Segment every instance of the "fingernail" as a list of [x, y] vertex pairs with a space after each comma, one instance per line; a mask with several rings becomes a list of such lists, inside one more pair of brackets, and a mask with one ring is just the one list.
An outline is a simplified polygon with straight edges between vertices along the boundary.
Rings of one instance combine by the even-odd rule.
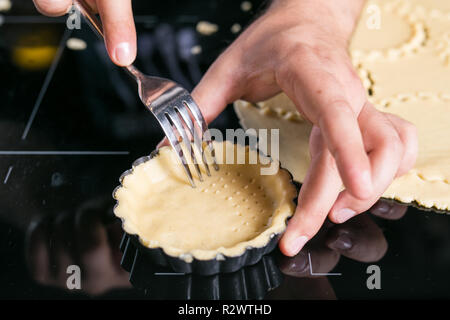
[[296, 258], [289, 258], [281, 261], [280, 265], [279, 266], [282, 272], [289, 275], [298, 276], [303, 274], [307, 271], [309, 271], [309, 265], [308, 256], [304, 253], [300, 252], [299, 254], [294, 257]]
[[385, 202], [380, 201], [370, 209], [373, 214], [383, 215], [387, 215], [390, 212], [391, 208], [391, 206]]
[[290, 255], [293, 256], [297, 254], [303, 247], [307, 242], [309, 240], [308, 237], [304, 236], [300, 236], [292, 241], [289, 245], [289, 246], [288, 250]]
[[130, 65], [133, 61], [133, 57], [131, 54], [131, 48], [129, 43], [125, 42], [121, 42], [115, 47], [114, 51], [114, 55], [116, 62], [124, 66], [126, 66]]
[[348, 220], [357, 214], [356, 213], [356, 212], [351, 209], [347, 208], [343, 208], [338, 211], [336, 215], [336, 219], [338, 223], [342, 223]]
[[353, 245], [352, 241], [349, 235], [345, 233], [343, 233], [339, 235], [336, 240], [329, 244], [329, 245], [332, 249], [341, 250], [346, 250], [350, 249]]

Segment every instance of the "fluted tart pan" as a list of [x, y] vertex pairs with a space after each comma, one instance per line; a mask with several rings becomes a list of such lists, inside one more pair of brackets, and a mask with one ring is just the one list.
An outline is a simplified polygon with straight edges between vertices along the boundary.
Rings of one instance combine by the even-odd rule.
[[139, 251], [147, 256], [158, 265], [170, 267], [174, 272], [207, 275], [235, 271], [245, 266], [255, 264], [265, 255], [275, 249], [279, 236], [285, 231], [287, 219], [294, 213], [297, 190], [293, 183], [291, 174], [280, 166], [278, 162], [247, 146], [226, 141], [214, 143], [219, 170], [211, 170], [211, 176], [203, 175], [203, 182], [196, 180], [196, 188], [191, 187], [171, 148], [165, 147], [135, 161], [131, 169], [125, 172], [120, 179], [121, 185], [114, 190], [113, 196], [117, 201], [114, 211], [115, 215], [121, 219], [123, 228]]

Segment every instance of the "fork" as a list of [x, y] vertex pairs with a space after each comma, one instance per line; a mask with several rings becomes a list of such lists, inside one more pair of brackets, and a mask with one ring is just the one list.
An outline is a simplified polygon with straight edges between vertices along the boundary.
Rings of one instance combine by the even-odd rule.
[[[192, 145], [191, 137], [194, 144], [201, 154], [207, 176], [211, 175], [205, 154], [204, 141], [210, 152], [214, 169], [219, 170], [215, 157], [215, 153], [210, 133], [199, 108], [187, 90], [176, 83], [170, 80], [158, 77], [148, 76], [144, 74], [132, 65], [123, 68], [135, 79], [138, 85], [138, 93], [141, 100], [148, 110], [152, 112], [157, 119], [163, 130], [172, 148], [176, 151], [177, 157], [182, 165], [192, 187], [196, 187], [188, 162], [185, 157], [183, 148], [180, 144], [180, 138], [184, 143], [186, 151], [190, 153], [190, 157], [200, 182], [204, 180]], [[83, 16], [89, 25], [100, 38], [104, 39], [102, 24], [84, 0], [74, 0], [74, 6]], [[192, 121], [192, 117], [196, 124]]]

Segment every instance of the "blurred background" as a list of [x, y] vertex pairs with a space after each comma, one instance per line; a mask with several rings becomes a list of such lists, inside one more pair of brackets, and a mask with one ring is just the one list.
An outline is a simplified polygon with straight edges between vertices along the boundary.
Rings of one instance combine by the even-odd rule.
[[[0, 0], [0, 298], [147, 298], [147, 293], [130, 286], [127, 273], [120, 266], [121, 254], [118, 249], [122, 232], [112, 213], [113, 201], [111, 194], [121, 173], [130, 167], [133, 160], [152, 151], [164, 136], [155, 119], [143, 106], [137, 97], [135, 83], [119, 68], [110, 62], [103, 44], [83, 22], [80, 30], [67, 30], [66, 17], [52, 18], [41, 16], [36, 10], [31, 0]], [[343, 226], [325, 225], [323, 233], [309, 248], [312, 260], [304, 253], [291, 260], [276, 257], [285, 276], [283, 283], [267, 297], [277, 298], [450, 298], [448, 287], [450, 260], [450, 219], [443, 214], [398, 206], [385, 203], [386, 220], [365, 215]], [[137, 67], [148, 74], [170, 78], [191, 90], [212, 62], [263, 10], [266, 1], [215, 0], [175, 1], [135, 1], [133, 5], [138, 36]], [[88, 270], [81, 290], [69, 291], [65, 288], [66, 265], [81, 264]], [[382, 271], [382, 290], [368, 290], [366, 268], [376, 260]], [[238, 128], [239, 124], [232, 108], [228, 107], [210, 126], [221, 129]], [[344, 233], [353, 240], [354, 252], [342, 254], [342, 248], [330, 249], [330, 243]], [[325, 277], [310, 276], [311, 266], [315, 262], [317, 272], [335, 272], [343, 275]], [[88, 154], [61, 154], [68, 151], [82, 151]], [[112, 153], [101, 155], [88, 153], [98, 151]], [[51, 152], [46, 155], [34, 153], [43, 151]]]

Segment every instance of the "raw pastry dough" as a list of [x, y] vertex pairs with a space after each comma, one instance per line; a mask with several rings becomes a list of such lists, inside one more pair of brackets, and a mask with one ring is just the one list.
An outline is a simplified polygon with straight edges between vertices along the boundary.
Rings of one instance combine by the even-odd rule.
[[[275, 112], [269, 112], [271, 107], [267, 106], [262, 102], [258, 107], [244, 101], [235, 101], [235, 110], [238, 115], [241, 124], [243, 128], [268, 129], [279, 129], [280, 139], [279, 147], [280, 161], [284, 167], [290, 171], [296, 181], [302, 182], [305, 176], [310, 163], [308, 141], [312, 126], [308, 121], [293, 121], [287, 120]], [[282, 103], [289, 99], [283, 94], [271, 99], [272, 103], [280, 102], [279, 106], [286, 107]], [[270, 144], [267, 150], [272, 150]]]
[[134, 167], [131, 173], [125, 176], [120, 187], [115, 191], [114, 196], [119, 202], [114, 210], [115, 214], [123, 220], [123, 229], [130, 234], [138, 234], [141, 242], [151, 248], [161, 247], [168, 254], [172, 256], [184, 257], [188, 256], [203, 260], [216, 258], [220, 254], [227, 256], [239, 256], [249, 247], [264, 247], [274, 234], [284, 232], [286, 219], [293, 214], [295, 207], [293, 200], [296, 195], [296, 187], [292, 184], [290, 174], [281, 168], [275, 175], [261, 175], [260, 171], [263, 161], [249, 165], [248, 154], [257, 151], [228, 142], [221, 143], [215, 142], [216, 155], [220, 163], [224, 163], [225, 155], [232, 152], [236, 155], [240, 152], [248, 158], [244, 164], [219, 164], [220, 170], [214, 171], [210, 177], [204, 174], [204, 183], [196, 180], [197, 188], [191, 187], [182, 168], [178, 163], [172, 148], [166, 147], [161, 148], [157, 156]]
[[[419, 139], [419, 154], [415, 167], [405, 175], [395, 180], [382, 196], [406, 203], [415, 202], [424, 207], [450, 211], [450, 6], [450, 0], [384, 0], [367, 2], [367, 7], [374, 4], [379, 6], [381, 14], [381, 28], [376, 30], [369, 29], [366, 24], [370, 12], [364, 10], [350, 46], [353, 61], [366, 88], [370, 94], [369, 99], [379, 110], [395, 114], [415, 124], [418, 129]], [[241, 101], [235, 102], [235, 109], [244, 128], [278, 128], [280, 132], [280, 162], [292, 172], [295, 180], [302, 182], [309, 164], [308, 140], [311, 126], [303, 120], [293, 104], [283, 93], [278, 96], [255, 105]], [[288, 119], [284, 116], [288, 111], [294, 114]]]

